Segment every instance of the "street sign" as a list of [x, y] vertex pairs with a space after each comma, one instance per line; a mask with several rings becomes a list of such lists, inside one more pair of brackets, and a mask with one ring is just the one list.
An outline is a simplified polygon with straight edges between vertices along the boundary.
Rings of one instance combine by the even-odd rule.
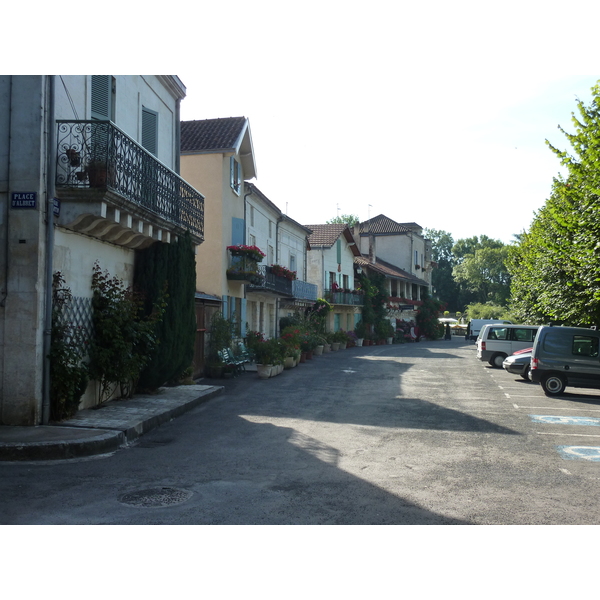
[[12, 192], [11, 197], [11, 208], [22, 209], [35, 209], [37, 206], [37, 192]]

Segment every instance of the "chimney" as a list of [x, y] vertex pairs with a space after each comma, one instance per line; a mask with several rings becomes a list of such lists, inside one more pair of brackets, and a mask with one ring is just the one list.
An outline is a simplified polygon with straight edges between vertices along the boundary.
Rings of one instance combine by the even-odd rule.
[[374, 235], [373, 235], [369, 233], [369, 261], [371, 264], [375, 264], [376, 260], [376, 254], [375, 239]]

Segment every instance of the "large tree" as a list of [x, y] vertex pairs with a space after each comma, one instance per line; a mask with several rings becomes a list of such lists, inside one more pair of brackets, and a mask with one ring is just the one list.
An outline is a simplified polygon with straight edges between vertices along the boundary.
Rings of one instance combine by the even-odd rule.
[[450, 233], [442, 230], [429, 229], [425, 229], [425, 235], [427, 239], [431, 240], [432, 246], [432, 259], [437, 263], [437, 267], [432, 270], [432, 286], [434, 290], [434, 296], [441, 300], [448, 310], [452, 312], [462, 311], [464, 307], [458, 304], [458, 287], [453, 277], [453, 270], [455, 262], [455, 258], [452, 250], [454, 245], [454, 241]]
[[343, 214], [329, 220], [325, 222], [328, 224], [346, 224], [350, 227], [352, 227], [360, 222], [358, 215], [348, 214]]
[[513, 277], [512, 290], [513, 307], [518, 316], [531, 322], [544, 322], [549, 320], [574, 325], [591, 325], [600, 323], [600, 87], [597, 83], [592, 89], [593, 98], [589, 107], [577, 99], [578, 117], [571, 113], [575, 133], [569, 133], [559, 126], [571, 146], [571, 152], [560, 150], [545, 140], [569, 173], [564, 177], [559, 175], [553, 179], [551, 195], [543, 207], [535, 216], [530, 229], [510, 251], [509, 269]]

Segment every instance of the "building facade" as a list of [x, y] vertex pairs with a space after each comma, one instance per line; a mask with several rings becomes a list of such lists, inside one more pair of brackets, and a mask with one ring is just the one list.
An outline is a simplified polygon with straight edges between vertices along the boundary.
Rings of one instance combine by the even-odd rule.
[[[186, 89], [176, 76], [0, 76], [0, 204], [3, 217], [0, 221], [0, 243], [4, 247], [0, 267], [0, 425], [35, 425], [48, 420], [48, 352], [50, 333], [52, 273], [60, 271], [77, 302], [81, 328], [88, 327], [93, 264], [131, 285], [136, 251], [158, 241], [169, 242], [188, 231], [197, 246], [203, 241], [203, 196], [179, 176], [179, 107]], [[93, 381], [83, 399], [83, 406], [94, 403]]]

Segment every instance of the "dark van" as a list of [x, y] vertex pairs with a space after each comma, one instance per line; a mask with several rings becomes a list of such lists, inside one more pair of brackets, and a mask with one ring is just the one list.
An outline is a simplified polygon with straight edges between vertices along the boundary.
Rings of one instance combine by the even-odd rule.
[[533, 347], [530, 374], [532, 381], [540, 383], [546, 395], [555, 396], [562, 394], [567, 386], [582, 388], [600, 388], [600, 330], [574, 327], [560, 327], [542, 326], [538, 331]]

